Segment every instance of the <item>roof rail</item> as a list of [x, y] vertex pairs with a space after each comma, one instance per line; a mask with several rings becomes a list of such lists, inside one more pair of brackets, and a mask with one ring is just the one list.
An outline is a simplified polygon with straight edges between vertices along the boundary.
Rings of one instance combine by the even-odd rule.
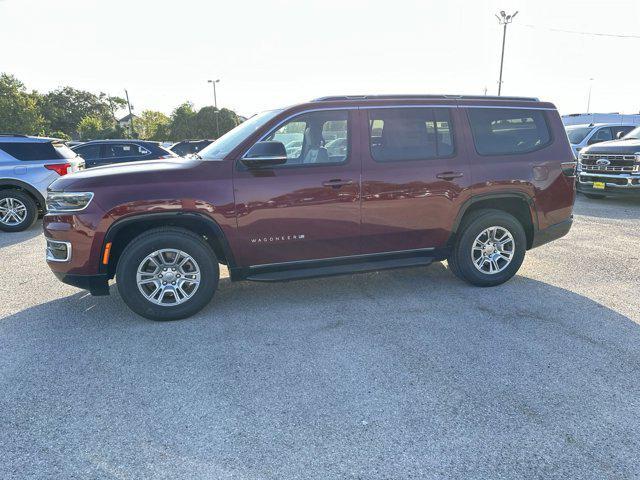
[[334, 101], [345, 100], [381, 100], [388, 99], [392, 100], [403, 99], [432, 99], [455, 100], [512, 100], [538, 102], [540, 98], [534, 97], [503, 96], [469, 95], [446, 95], [424, 94], [396, 94], [392, 95], [355, 95], [333, 96], [327, 96], [314, 99], [312, 102]]
[[19, 137], [26, 138], [29, 136], [27, 135], [22, 134], [4, 133], [0, 133], [0, 137]]

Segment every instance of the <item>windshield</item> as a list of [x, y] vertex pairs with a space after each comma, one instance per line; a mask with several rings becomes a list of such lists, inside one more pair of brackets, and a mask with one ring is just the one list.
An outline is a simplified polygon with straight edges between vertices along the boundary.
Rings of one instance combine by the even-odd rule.
[[566, 127], [566, 131], [571, 144], [578, 144], [582, 142], [588, 134], [592, 131], [594, 127], [582, 126], [570, 126]]
[[628, 134], [623, 137], [622, 138], [626, 140], [631, 139], [640, 139], [640, 127], [636, 127], [635, 129], [631, 130]]
[[271, 110], [255, 115], [222, 136], [199, 153], [199, 157], [205, 160], [220, 160], [235, 148], [250, 135], [269, 121], [283, 110]]

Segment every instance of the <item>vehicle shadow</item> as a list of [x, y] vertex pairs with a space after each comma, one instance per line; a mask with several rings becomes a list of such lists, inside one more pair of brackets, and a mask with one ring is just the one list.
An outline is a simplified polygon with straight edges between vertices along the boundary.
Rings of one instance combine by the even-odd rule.
[[24, 231], [20, 232], [8, 232], [0, 231], [0, 248], [10, 246], [33, 238], [43, 233], [42, 226], [42, 221], [38, 220], [32, 227]]
[[[640, 331], [637, 321], [571, 291], [520, 276], [492, 290], [470, 287], [454, 278], [441, 263], [430, 267], [275, 284], [222, 281], [214, 300], [202, 313], [183, 321], [158, 323], [139, 318], [126, 308], [112, 285], [112, 297], [93, 297], [80, 293], [29, 308], [0, 320], [0, 354], [7, 364], [0, 372], [0, 382], [7, 386], [0, 398], [21, 434], [9, 429], [9, 442], [47, 446], [42, 455], [58, 455], [52, 445], [62, 445], [72, 468], [107, 469], [134, 477], [143, 472], [185, 478], [197, 468], [204, 478], [289, 478], [296, 468], [310, 469], [307, 478], [338, 478], [344, 463], [368, 478], [407, 478], [423, 468], [446, 471], [453, 465], [462, 465], [479, 478], [495, 478], [508, 457], [511, 470], [546, 478], [633, 476], [635, 454], [640, 444], [639, 411]], [[68, 466], [55, 463], [61, 474]], [[304, 445], [313, 445], [311, 457]]]
[[621, 198], [609, 197], [602, 199], [590, 199], [579, 193], [574, 208], [574, 214], [593, 217], [608, 218], [623, 220], [640, 220], [640, 198]]

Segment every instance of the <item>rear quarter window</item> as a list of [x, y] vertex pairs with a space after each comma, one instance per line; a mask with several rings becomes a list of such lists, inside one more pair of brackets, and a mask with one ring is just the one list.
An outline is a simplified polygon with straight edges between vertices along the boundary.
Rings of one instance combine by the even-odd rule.
[[54, 160], [64, 158], [54, 146], [51, 142], [0, 142], [0, 149], [15, 158], [21, 161], [37, 161]]
[[481, 155], [514, 155], [532, 152], [543, 148], [551, 143], [552, 139], [544, 111], [528, 109], [484, 108], [468, 108], [468, 115], [476, 151]]

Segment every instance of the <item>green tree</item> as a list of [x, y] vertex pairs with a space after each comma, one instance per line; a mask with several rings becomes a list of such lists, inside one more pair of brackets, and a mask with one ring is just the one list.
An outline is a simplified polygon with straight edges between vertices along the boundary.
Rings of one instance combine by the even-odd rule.
[[38, 97], [37, 93], [28, 93], [23, 83], [11, 75], [2, 73], [0, 76], [0, 132], [37, 135], [42, 134], [45, 128], [45, 120], [38, 107]]
[[232, 111], [225, 108], [218, 110], [211, 106], [207, 106], [200, 109], [196, 115], [193, 127], [192, 126], [194, 138], [217, 138], [216, 115], [221, 136], [238, 125], [237, 115]]
[[110, 97], [103, 93], [96, 95], [90, 92], [76, 89], [66, 86], [40, 96], [40, 109], [47, 122], [47, 131], [61, 131], [72, 137], [79, 134], [78, 127], [81, 121], [88, 116], [99, 119], [103, 129], [115, 126], [115, 112], [125, 104], [124, 100], [118, 97]]
[[194, 138], [195, 122], [196, 113], [193, 108], [193, 104], [189, 102], [185, 102], [174, 110], [171, 116], [170, 133], [171, 139], [178, 141], [191, 138]]
[[78, 122], [77, 129], [78, 133], [81, 140], [93, 140], [103, 138], [103, 136], [105, 129], [101, 119], [95, 116], [86, 116]]
[[148, 110], [144, 110], [141, 114], [135, 121], [135, 129], [140, 139], [159, 141], [167, 140], [170, 135], [170, 130], [171, 122], [170, 118], [161, 112]]

